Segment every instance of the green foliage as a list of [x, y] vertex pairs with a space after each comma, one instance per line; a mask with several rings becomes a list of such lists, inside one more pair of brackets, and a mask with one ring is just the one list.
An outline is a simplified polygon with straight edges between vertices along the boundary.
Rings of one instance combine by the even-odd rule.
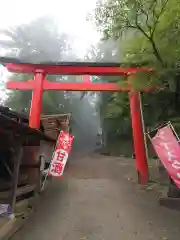
[[[8, 97], [5, 103], [5, 104], [13, 110], [15, 110], [19, 112], [24, 111], [28, 112], [30, 107], [31, 102], [32, 92], [30, 91], [21, 91], [17, 90], [19, 91], [11, 91], [8, 93]], [[26, 81], [30, 79], [32, 79], [32, 75], [26, 74], [14, 74], [10, 77], [10, 81]]]
[[23, 91], [23, 92], [18, 90], [18, 91], [15, 92], [13, 91], [8, 94], [8, 98], [5, 103], [5, 105], [12, 109], [12, 110], [16, 110], [16, 111], [20, 112], [24, 111], [29, 112], [30, 107], [30, 103], [32, 95], [32, 92], [30, 91]]
[[[176, 0], [99, 0], [95, 11], [94, 18], [98, 28], [103, 34], [104, 41], [116, 39], [120, 46], [119, 60], [126, 66], [135, 65], [153, 70], [149, 72], [142, 72], [134, 74], [130, 77], [118, 80], [121, 87], [128, 87], [130, 83], [132, 88], [137, 91], [149, 86], [156, 85], [160, 89], [151, 93], [143, 94], [143, 107], [146, 126], [151, 128], [163, 122], [173, 119], [179, 119], [180, 112], [179, 110], [180, 96], [179, 98], [180, 86], [179, 80], [180, 74], [179, 70], [180, 60], [180, 26], [179, 22], [180, 12], [180, 1]], [[105, 107], [106, 117], [113, 119], [113, 127], [119, 130], [120, 118], [122, 121], [123, 130], [128, 125], [127, 134], [130, 132], [130, 121], [128, 109], [128, 98], [124, 99], [123, 93], [112, 95]], [[114, 130], [111, 131], [115, 134]]]
[[114, 138], [115, 138], [120, 135], [121, 136], [127, 136], [131, 133], [130, 128], [131, 130], [131, 124], [129, 114], [130, 114], [129, 111], [128, 94], [124, 92], [125, 93], [122, 92], [121, 94], [115, 93], [108, 99], [108, 102], [106, 106], [105, 117], [108, 127], [108, 134], [111, 139]]
[[[159, 79], [163, 80], [164, 75], [168, 75], [178, 71], [176, 68], [179, 64], [179, 55], [180, 43], [179, 39], [180, 31], [179, 19], [180, 11], [180, 2], [176, 0], [125, 0], [123, 1], [107, 0], [105, 1], [99, 1], [99, 4], [95, 11], [95, 16], [97, 25], [103, 33], [106, 39], [109, 38], [116, 38], [121, 39], [121, 41], [123, 52], [123, 61], [130, 63], [146, 63], [147, 67], [155, 68]], [[160, 68], [160, 72], [156, 70]], [[162, 74], [163, 69], [163, 76]]]
[[115, 118], [119, 116], [119, 115], [123, 117], [123, 115], [127, 115], [127, 110], [129, 106], [128, 105], [128, 94], [126, 93], [121, 93], [121, 95], [117, 93], [114, 93], [108, 101], [108, 105], [107, 106], [108, 110], [106, 114], [106, 118]]

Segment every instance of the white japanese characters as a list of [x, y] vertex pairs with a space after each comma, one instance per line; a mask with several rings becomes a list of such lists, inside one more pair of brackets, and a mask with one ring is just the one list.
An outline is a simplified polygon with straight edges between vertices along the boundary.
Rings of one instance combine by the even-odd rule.
[[178, 187], [180, 187], [180, 146], [170, 126], [167, 126], [160, 129], [159, 130], [155, 136], [151, 140], [157, 154], [162, 162], [164, 166], [167, 170], [169, 174], [172, 178]]

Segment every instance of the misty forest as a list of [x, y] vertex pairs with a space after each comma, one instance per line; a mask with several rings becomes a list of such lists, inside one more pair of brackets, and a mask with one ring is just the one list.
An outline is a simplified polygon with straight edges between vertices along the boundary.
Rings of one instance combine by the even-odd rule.
[[[179, 17], [180, 17], [180, 0], [126, 0], [122, 1], [108, 0], [99, 0], [96, 5], [95, 11], [86, 17], [95, 25], [101, 36], [101, 38], [97, 44], [89, 47], [84, 57], [79, 57], [72, 47], [72, 39], [67, 33], [59, 31], [55, 21], [49, 17], [44, 16], [36, 19], [27, 24], [19, 25], [2, 30], [0, 34], [4, 36], [0, 41], [0, 47], [6, 50], [6, 57], [15, 57], [29, 62], [36, 63], [42, 61], [51, 61], [55, 62], [64, 61], [113, 62], [117, 62], [124, 66], [131, 66], [136, 65], [155, 69], [152, 74], [137, 74], [133, 76], [133, 86], [135, 90], [153, 84], [160, 86], [153, 92], [141, 94], [142, 100], [144, 119], [146, 131], [171, 120], [177, 132], [180, 132], [180, 109], [179, 111], [180, 98], [179, 94], [180, 90], [179, 76], [180, 54], [180, 43], [179, 39], [180, 29]], [[127, 156], [132, 154], [132, 144], [131, 119], [130, 115], [128, 93], [111, 93], [109, 92], [97, 93], [46, 91], [43, 97], [43, 105], [42, 114], [72, 113], [72, 130], [76, 138], [75, 147], [84, 145], [84, 150], [93, 148], [96, 143], [97, 133], [102, 132], [102, 145], [114, 154], [122, 154]], [[32, 91], [8, 91], [4, 105], [19, 112], [29, 112]], [[76, 76], [51, 76], [47, 77], [51, 81], [65, 82], [63, 81], [82, 81], [82, 77]], [[94, 81], [105, 82], [115, 81], [123, 85], [128, 79], [113, 77], [100, 77], [94, 79]], [[31, 76], [20, 74], [13, 74], [9, 80], [27, 81]]]

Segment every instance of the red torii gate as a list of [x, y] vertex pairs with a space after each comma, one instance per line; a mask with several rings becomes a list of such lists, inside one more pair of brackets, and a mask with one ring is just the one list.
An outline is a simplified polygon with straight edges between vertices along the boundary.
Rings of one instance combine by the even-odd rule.
[[[51, 82], [45, 79], [46, 75], [50, 74], [55, 75], [63, 75], [106, 76], [117, 76], [128, 75], [133, 74], [137, 72], [147, 71], [147, 69], [137, 68], [139, 67], [129, 68], [120, 68], [120, 64], [108, 63], [87, 63], [61, 62], [57, 64], [50, 63], [34, 64], [17, 61], [3, 61], [4, 66], [6, 67], [9, 72], [19, 73], [34, 74], [34, 78], [26, 82], [7, 82], [7, 89], [22, 90], [32, 90], [32, 97], [30, 114], [29, 121], [30, 127], [39, 129], [40, 125], [40, 117], [41, 113], [43, 90], [48, 90], [81, 91], [118, 91], [116, 92], [124, 91], [129, 92], [130, 109], [131, 109], [132, 126], [134, 142], [134, 146], [136, 158], [136, 166], [138, 175], [138, 179], [140, 184], [146, 184], [149, 178], [144, 139], [143, 128], [142, 124], [140, 104], [139, 93], [132, 90], [130, 86], [126, 88], [121, 88], [115, 83], [94, 83], [90, 82], [89, 78], [85, 77], [83, 82], [74, 82], [70, 83], [60, 82]], [[149, 91], [149, 89], [144, 89], [141, 91]]]

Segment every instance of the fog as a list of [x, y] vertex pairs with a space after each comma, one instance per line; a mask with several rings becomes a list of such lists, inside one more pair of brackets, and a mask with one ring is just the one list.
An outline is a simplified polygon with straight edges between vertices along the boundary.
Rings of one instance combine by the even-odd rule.
[[100, 118], [99, 114], [96, 109], [95, 106], [92, 105], [88, 96], [85, 96], [82, 100], [78, 100], [78, 106], [79, 106], [77, 110], [73, 109], [72, 112], [72, 131], [75, 136], [74, 148], [74, 151], [84, 153], [82, 154], [88, 153], [98, 148], [97, 142], [98, 144], [99, 139], [97, 135], [100, 131], [101, 128], [100, 123]]
[[[21, 1], [16, 1], [16, 6], [17, 10], [16, 14], [17, 20], [8, 19], [15, 15], [14, 11], [9, 18], [4, 18], [4, 24], [0, 24], [0, 57], [10, 57], [33, 63], [47, 62], [56, 63], [64, 61], [94, 61], [95, 59], [91, 57], [87, 59], [86, 57], [91, 46], [96, 46], [100, 38], [93, 25], [86, 20], [86, 16], [95, 5], [95, 0], [89, 6], [89, 1], [79, 0], [79, 5], [83, 7], [75, 12], [71, 11], [67, 2], [73, 5], [75, 1], [58, 1], [61, 6], [60, 11], [57, 12], [57, 6], [52, 5], [57, 1], [52, 1], [45, 4], [43, 0], [43, 8], [39, 7], [40, 12], [35, 9], [34, 15], [30, 16], [29, 12], [33, 5], [29, 3], [29, 8]], [[75, 137], [74, 146], [74, 152], [88, 153], [96, 149], [100, 139], [97, 135], [101, 129], [99, 112], [97, 108], [99, 99], [97, 94], [88, 93], [82, 98], [80, 93], [69, 94], [69, 96], [66, 100], [66, 92], [45, 93], [44, 96], [45, 113], [53, 113], [72, 112], [72, 131]], [[22, 91], [12, 92], [9, 93], [4, 87], [1, 87], [1, 103], [9, 107], [14, 110], [20, 111], [20, 109], [28, 109], [30, 104], [31, 92], [26, 93]], [[77, 77], [67, 76], [46, 76], [53, 81], [76, 81]], [[21, 74], [9, 76], [11, 80], [17, 80], [26, 81], [28, 76]], [[1, 81], [7, 81], [8, 74], [4, 74], [3, 69], [1, 76]], [[6, 10], [11, 11], [5, 3], [3, 3]], [[21, 13], [17, 14], [20, 10], [17, 6], [21, 7]], [[62, 105], [64, 107], [62, 112]]]

